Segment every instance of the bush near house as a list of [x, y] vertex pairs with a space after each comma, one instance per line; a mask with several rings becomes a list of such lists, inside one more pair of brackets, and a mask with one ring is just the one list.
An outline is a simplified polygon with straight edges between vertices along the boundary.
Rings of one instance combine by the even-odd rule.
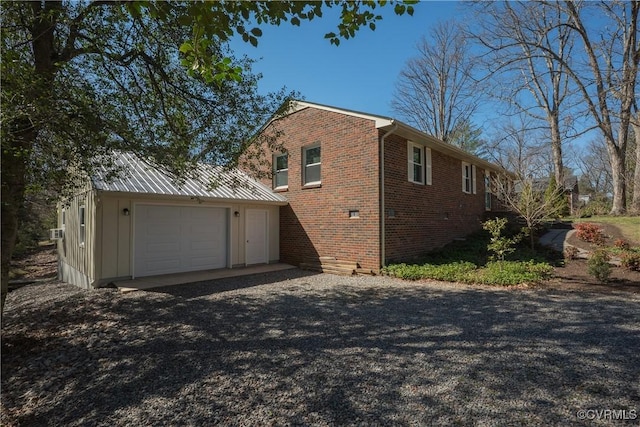
[[499, 232], [497, 236], [485, 231], [468, 236], [465, 241], [454, 242], [437, 251], [427, 254], [422, 261], [414, 264], [391, 264], [383, 269], [384, 274], [408, 280], [417, 280], [426, 279], [476, 284], [508, 286], [526, 283], [537, 283], [551, 276], [553, 267], [547, 262], [542, 254], [534, 252], [527, 245], [515, 246], [513, 253], [503, 253], [510, 259], [504, 260], [491, 261], [492, 243], [502, 237]]
[[384, 270], [385, 274], [407, 280], [416, 280], [427, 279], [474, 284], [497, 285], [506, 286], [539, 282], [549, 277], [553, 269], [549, 264], [532, 261], [492, 261], [480, 267], [468, 262], [461, 262], [438, 265], [432, 264], [397, 264], [388, 266]]

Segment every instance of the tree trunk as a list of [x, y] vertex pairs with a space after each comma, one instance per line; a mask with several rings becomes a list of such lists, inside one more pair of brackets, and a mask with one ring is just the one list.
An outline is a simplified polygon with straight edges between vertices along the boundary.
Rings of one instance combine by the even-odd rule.
[[610, 158], [613, 186], [613, 199], [612, 208], [610, 212], [611, 215], [622, 215], [626, 213], [626, 196], [625, 173], [625, 154], [614, 142], [607, 141], [606, 147]]
[[631, 204], [630, 209], [631, 212], [637, 215], [640, 215], [640, 113], [636, 113], [635, 117], [631, 124], [633, 128], [635, 137], [635, 165], [633, 187], [633, 195]]
[[[1, 160], [1, 245], [1, 310], [3, 310], [8, 288], [10, 264], [17, 237], [18, 225], [18, 214], [23, 204], [26, 178], [26, 159], [35, 134], [33, 127], [28, 129], [12, 141], [6, 141], [13, 146], [3, 149]], [[25, 122], [20, 124], [27, 125]]]
[[556, 185], [560, 188], [564, 189], [564, 171], [562, 153], [562, 137], [560, 133], [560, 128], [557, 113], [549, 115], [549, 121], [551, 129], [551, 138], [552, 154], [554, 166], [554, 173], [556, 181]]
[[[19, 213], [24, 202], [24, 197], [27, 180], [27, 167], [38, 133], [37, 118], [23, 116], [6, 125], [9, 136], [3, 141], [1, 161], [1, 238], [0, 273], [1, 297], [0, 310], [4, 310], [4, 304], [8, 290], [10, 264], [18, 233]], [[53, 1], [30, 3], [33, 16], [31, 31], [35, 74], [29, 90], [25, 95], [30, 104], [37, 110], [44, 100], [50, 100], [56, 67], [55, 62], [58, 56], [55, 49], [55, 10], [61, 7], [60, 3]]]

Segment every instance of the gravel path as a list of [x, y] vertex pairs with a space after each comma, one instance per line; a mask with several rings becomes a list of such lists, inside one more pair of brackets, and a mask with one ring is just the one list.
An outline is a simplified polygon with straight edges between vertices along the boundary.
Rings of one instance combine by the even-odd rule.
[[638, 425], [640, 418], [640, 295], [625, 293], [591, 293], [533, 289], [502, 289], [444, 284], [410, 283], [382, 277], [342, 277], [292, 270], [127, 294], [109, 290], [85, 291], [57, 282], [29, 285], [9, 293], [2, 324], [2, 425], [132, 426], [281, 425]]

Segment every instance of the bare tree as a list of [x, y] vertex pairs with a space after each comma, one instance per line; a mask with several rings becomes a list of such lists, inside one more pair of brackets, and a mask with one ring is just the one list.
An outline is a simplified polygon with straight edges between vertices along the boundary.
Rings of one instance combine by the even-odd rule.
[[533, 230], [539, 225], [548, 219], [557, 217], [563, 209], [562, 204], [558, 202], [565, 196], [561, 186], [557, 186], [551, 193], [540, 190], [533, 178], [524, 176], [517, 176], [514, 186], [510, 179], [503, 177], [498, 177], [492, 181], [492, 187], [494, 192], [502, 204], [522, 218], [526, 225], [526, 231], [529, 236], [531, 248], [533, 249], [535, 241]]
[[485, 146], [485, 157], [522, 178], [547, 178], [549, 173], [547, 157], [549, 148], [545, 140], [540, 134], [540, 130], [536, 130], [527, 116], [519, 115], [496, 126], [494, 134], [490, 136]]
[[607, 159], [607, 154], [606, 147], [603, 141], [598, 139], [590, 141], [581, 151], [581, 154], [576, 153], [576, 159], [583, 181], [587, 183], [590, 188], [594, 191], [595, 195], [604, 195], [612, 191], [612, 179], [611, 166]]
[[[514, 108], [517, 113], [524, 113], [538, 121], [545, 123], [551, 148], [553, 169], [556, 182], [562, 183], [564, 179], [564, 171], [562, 146], [571, 120], [567, 112], [574, 103], [572, 85], [565, 69], [572, 55], [573, 44], [570, 29], [565, 26], [559, 25], [567, 19], [559, 9], [548, 8], [532, 2], [502, 3], [491, 2], [480, 4], [479, 27], [472, 36], [487, 50], [483, 58], [492, 79], [497, 80], [499, 89], [495, 93]], [[552, 50], [559, 59], [545, 52]]]
[[[566, 0], [562, 2], [552, 1], [538, 1], [534, 3], [518, 4], [517, 10], [537, 10], [536, 14], [526, 15], [526, 19], [520, 19], [523, 12], [512, 15], [510, 19], [518, 19], [516, 25], [509, 30], [518, 35], [517, 28], [521, 27], [541, 36], [518, 40], [526, 45], [522, 53], [521, 61], [526, 61], [527, 56], [534, 52], [535, 57], [557, 64], [555, 71], [550, 71], [547, 76], [554, 76], [560, 73], [567, 75], [580, 96], [584, 111], [593, 121], [603, 134], [611, 167], [613, 186], [613, 199], [612, 214], [623, 214], [626, 210], [625, 161], [632, 109], [634, 102], [640, 52], [637, 27], [640, 1], [603, 1], [596, 3]], [[496, 24], [495, 30], [486, 25], [487, 35], [482, 36], [487, 46], [500, 50], [509, 48], [508, 37], [497, 43], [491, 43], [493, 33], [503, 34], [502, 26], [509, 22]], [[566, 48], [573, 43], [583, 47], [583, 54], [566, 55], [566, 50], [559, 49], [560, 44], [550, 44], [544, 34], [556, 34], [559, 41], [566, 36]], [[493, 9], [494, 3], [482, 4], [484, 15], [493, 16], [485, 11]], [[501, 10], [508, 10], [512, 7], [510, 3], [503, 6]], [[597, 19], [599, 25], [590, 25]], [[550, 21], [545, 17], [554, 17]], [[575, 115], [582, 114], [576, 110]]]
[[[569, 17], [568, 27], [575, 33], [582, 42], [588, 63], [586, 67], [566, 67], [582, 95], [587, 108], [603, 135], [611, 167], [613, 190], [613, 202], [611, 214], [623, 214], [626, 210], [625, 160], [633, 105], [635, 101], [638, 67], [640, 60], [640, 41], [638, 37], [638, 16], [640, 9], [640, 2], [636, 1], [625, 2], [621, 1], [603, 2], [593, 5], [581, 2], [566, 1], [562, 3], [548, 3], [553, 7], [562, 7]], [[588, 12], [596, 13], [600, 19], [606, 19], [608, 25], [599, 25], [597, 32], [586, 26]]]
[[635, 143], [635, 163], [633, 177], [633, 194], [630, 208], [630, 212], [640, 216], [640, 112], [636, 110], [635, 114], [632, 119], [631, 124], [633, 131]]
[[466, 140], [455, 135], [470, 135], [464, 127], [470, 125], [470, 118], [477, 111], [479, 99], [472, 73], [474, 66], [463, 33], [455, 22], [449, 21], [438, 24], [433, 28], [428, 39], [423, 37], [417, 46], [418, 55], [408, 60], [400, 74], [391, 106], [405, 120], [416, 127], [446, 142], [455, 144], [466, 150]]

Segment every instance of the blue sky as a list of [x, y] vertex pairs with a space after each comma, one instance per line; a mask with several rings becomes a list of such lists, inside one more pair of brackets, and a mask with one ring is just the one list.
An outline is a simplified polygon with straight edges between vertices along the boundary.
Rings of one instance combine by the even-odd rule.
[[414, 15], [396, 16], [390, 6], [379, 9], [384, 18], [376, 24], [376, 31], [365, 28], [361, 29], [354, 38], [342, 41], [338, 47], [331, 45], [324, 35], [335, 30], [339, 19], [339, 10], [326, 9], [322, 18], [302, 23], [299, 28], [286, 23], [280, 27], [262, 26], [263, 33], [257, 48], [237, 40], [230, 45], [237, 56], [245, 55], [257, 60], [252, 71], [264, 74], [259, 84], [261, 93], [276, 91], [283, 87], [300, 92], [307, 101], [387, 116], [396, 116], [390, 106], [396, 80], [406, 61], [416, 54], [416, 44], [423, 35], [427, 35], [431, 27], [439, 21], [457, 18], [464, 14], [462, 2], [430, 1], [416, 4]]

